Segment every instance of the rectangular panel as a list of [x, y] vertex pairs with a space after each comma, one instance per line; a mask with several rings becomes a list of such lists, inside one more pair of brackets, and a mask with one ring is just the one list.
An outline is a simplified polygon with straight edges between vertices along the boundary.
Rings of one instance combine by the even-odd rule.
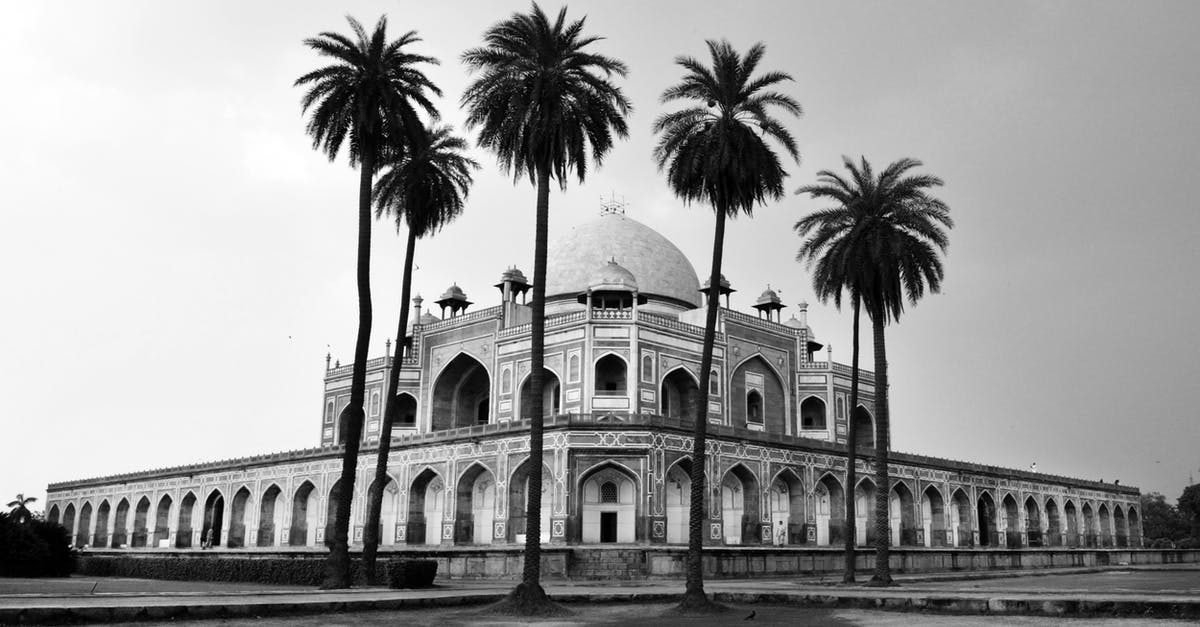
[[596, 397], [592, 399], [592, 409], [629, 409], [629, 399], [626, 397]]

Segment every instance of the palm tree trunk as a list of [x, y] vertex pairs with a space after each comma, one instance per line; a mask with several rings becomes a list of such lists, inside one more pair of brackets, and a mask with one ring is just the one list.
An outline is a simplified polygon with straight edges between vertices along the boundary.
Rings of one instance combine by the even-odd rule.
[[871, 583], [875, 585], [892, 585], [893, 581], [890, 574], [890, 527], [889, 523], [890, 511], [889, 503], [891, 486], [888, 473], [889, 425], [887, 367], [884, 331], [885, 327], [884, 314], [872, 315], [874, 342], [876, 419], [875, 424], [875, 450], [876, 516], [875, 525], [876, 545], [875, 570]]
[[396, 348], [389, 374], [388, 390], [385, 402], [383, 421], [381, 427], [374, 479], [368, 494], [368, 506], [364, 531], [363, 570], [367, 585], [377, 585], [376, 560], [379, 542], [379, 525], [384, 487], [387, 482], [387, 467], [395, 415], [399, 408], [397, 397], [399, 375], [403, 361], [408, 319], [408, 302], [410, 297], [412, 270], [416, 240], [416, 231], [409, 226], [408, 233], [402, 283], [401, 304], [398, 324]]
[[699, 398], [693, 400], [691, 411], [694, 421], [694, 437], [690, 477], [689, 540], [686, 567], [686, 586], [681, 608], [702, 608], [710, 604], [703, 587], [703, 533], [706, 521], [706, 483], [705, 479], [708, 400], [709, 399], [716, 326], [719, 302], [721, 270], [726, 213], [724, 207], [717, 207], [714, 237], [712, 266], [710, 274], [705, 329], [700, 376], [701, 381]]
[[537, 191], [531, 331], [531, 362], [530, 385], [531, 390], [529, 471], [527, 492], [526, 533], [522, 581], [512, 593], [513, 601], [526, 606], [545, 602], [547, 598], [540, 584], [541, 503], [541, 490], [543, 474], [543, 417], [544, 407], [542, 391], [544, 375], [545, 286], [547, 258], [549, 188], [549, 164], [539, 166], [537, 174]]
[[349, 522], [356, 470], [364, 420], [365, 374], [372, 320], [372, 309], [369, 276], [372, 182], [375, 164], [373, 139], [369, 133], [364, 133], [362, 150], [359, 198], [359, 225], [357, 261], [357, 283], [359, 306], [359, 322], [352, 373], [350, 402], [339, 417], [344, 443], [339, 496], [335, 513], [333, 537], [326, 540], [331, 552], [327, 558], [325, 579], [321, 585], [322, 589], [347, 588], [351, 586], [348, 538]]
[[860, 331], [860, 318], [861, 298], [855, 289], [853, 297], [852, 365], [850, 401], [847, 436], [847, 463], [845, 496], [845, 562], [844, 583], [854, 583], [856, 574], [856, 518], [855, 503], [857, 443], [858, 434], [854, 418], [854, 413], [858, 405], [859, 389]]

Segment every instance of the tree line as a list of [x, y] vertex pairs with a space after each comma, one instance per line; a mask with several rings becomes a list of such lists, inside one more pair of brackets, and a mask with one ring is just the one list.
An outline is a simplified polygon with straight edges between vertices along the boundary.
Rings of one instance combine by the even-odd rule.
[[[351, 587], [348, 533], [351, 502], [364, 419], [365, 371], [372, 320], [369, 268], [372, 214], [394, 220], [407, 239], [396, 348], [364, 530], [363, 573], [368, 584], [377, 584], [376, 557], [382, 489], [396, 410], [396, 385], [404, 349], [414, 244], [461, 214], [478, 163], [465, 156], [468, 141], [438, 122], [440, 113], [432, 98], [444, 95], [423, 71], [439, 60], [410, 50], [420, 39], [414, 30], [389, 40], [385, 15], [370, 32], [349, 16], [350, 35], [325, 31], [303, 43], [330, 62], [295, 81], [306, 90], [301, 101], [313, 147], [335, 160], [345, 147], [350, 166], [359, 169], [357, 259], [359, 317], [349, 403], [338, 417], [344, 445], [340, 487], [323, 588]], [[458, 101], [477, 146], [493, 153], [501, 170], [534, 186], [535, 224], [531, 336], [530, 485], [541, 485], [543, 449], [543, 364], [550, 185], [565, 189], [572, 178], [580, 183], [630, 131], [625, 120], [633, 106], [617, 82], [629, 72], [623, 61], [596, 51], [603, 38], [586, 32], [586, 18], [568, 20], [565, 6], [553, 18], [536, 4], [488, 27], [479, 46], [460, 55], [473, 79]], [[876, 484], [887, 487], [889, 415], [885, 328], [926, 294], [940, 291], [950, 218], [948, 207], [929, 192], [943, 183], [935, 176], [912, 173], [922, 163], [903, 158], [877, 173], [866, 158], [844, 159], [846, 174], [822, 169], [815, 182], [795, 192], [828, 204], [794, 225], [802, 241], [797, 258], [811, 267], [816, 296], [840, 307], [845, 297], [853, 308], [852, 407], [858, 406], [859, 312], [864, 309], [872, 322], [876, 400]], [[678, 199], [712, 208], [715, 218], [701, 372], [711, 370], [726, 221], [784, 197], [786, 173], [779, 152], [798, 164], [800, 149], [784, 121], [801, 116], [801, 104], [780, 88], [795, 81], [789, 73], [761, 68], [767, 49], [760, 42], [739, 53], [727, 40], [707, 40], [708, 58], [676, 57], [682, 76], [662, 92], [659, 105], [674, 108], [657, 115], [652, 130], [658, 139], [651, 158]], [[702, 563], [708, 411], [701, 392], [689, 407], [694, 424], [686, 588], [678, 610], [688, 614], [721, 611], [704, 592]], [[556, 611], [540, 584], [540, 490], [529, 490], [523, 574], [504, 609], [522, 615]], [[890, 585], [887, 489], [878, 490], [874, 584]], [[854, 499], [847, 499], [846, 581], [854, 581]], [[853, 485], [856, 434], [850, 421], [848, 485]]]

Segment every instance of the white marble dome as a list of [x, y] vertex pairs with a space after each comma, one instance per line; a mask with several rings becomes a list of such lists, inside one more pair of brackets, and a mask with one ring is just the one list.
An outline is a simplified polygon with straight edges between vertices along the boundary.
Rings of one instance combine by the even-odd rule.
[[698, 308], [700, 304], [700, 285], [695, 269], [685, 255], [669, 240], [649, 227], [620, 213], [606, 213], [591, 221], [574, 227], [568, 232], [552, 239], [548, 248], [546, 297], [548, 302], [567, 298], [574, 301], [579, 294], [587, 291], [599, 267], [612, 259], [634, 277], [640, 293], [650, 299], [667, 301], [681, 308]]

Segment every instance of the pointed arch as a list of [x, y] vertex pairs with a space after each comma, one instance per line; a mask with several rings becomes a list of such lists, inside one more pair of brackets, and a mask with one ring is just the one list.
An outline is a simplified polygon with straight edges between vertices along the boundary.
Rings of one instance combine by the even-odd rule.
[[95, 531], [93, 535], [92, 546], [99, 548], [105, 548], [109, 547], [110, 539], [108, 532], [109, 519], [111, 515], [111, 506], [108, 499], [104, 498], [100, 503], [96, 511]]
[[723, 474], [719, 484], [722, 510], [723, 536], [726, 544], [761, 544], [760, 526], [760, 483], [754, 472], [743, 463], [737, 462], [730, 466]]
[[75, 539], [75, 546], [80, 547], [91, 546], [92, 504], [88, 501], [85, 501], [81, 507], [79, 512], [78, 529]]
[[188, 490], [181, 500], [180, 506], [177, 514], [176, 535], [176, 541], [175, 546], [178, 548], [188, 548], [193, 546], [194, 523], [195, 517], [194, 511], [198, 499], [194, 491]]
[[700, 402], [699, 379], [685, 366], [681, 364], [664, 372], [659, 384], [660, 394], [660, 411], [663, 416], [675, 418], [685, 418], [691, 416], [690, 407], [692, 402]]
[[129, 542], [128, 533], [128, 522], [130, 506], [127, 498], [122, 497], [117, 506], [114, 519], [114, 529], [112, 541], [112, 548], [123, 548], [127, 547]]
[[[554, 371], [548, 368], [543, 368], [543, 413], [545, 417], [557, 415], [562, 413], [563, 389], [559, 378]], [[519, 389], [517, 414], [520, 419], [530, 419], [529, 411], [532, 406], [533, 396], [531, 384], [531, 373], [527, 373], [522, 379]]]
[[[506, 532], [509, 542], [524, 543], [528, 526], [527, 518], [530, 471], [530, 460], [527, 456], [512, 471], [509, 477], [507, 502], [508, 506]], [[538, 521], [539, 536], [542, 543], [551, 542], [551, 518], [553, 506], [552, 500], [553, 494], [552, 484], [554, 475], [549, 466], [543, 463], [542, 476], [540, 517]]]
[[637, 474], [623, 464], [611, 460], [594, 465], [580, 474], [579, 513], [582, 522], [581, 537], [583, 543], [630, 543], [638, 540], [637, 520], [640, 513], [639, 482]]
[[1100, 546], [1107, 548], [1113, 547], [1112, 523], [1110, 511], [1106, 503], [1101, 503], [1097, 509], [1097, 517], [1099, 522], [1100, 538]]
[[1095, 548], [1098, 546], [1099, 536], [1098, 536], [1094, 510], [1091, 503], [1087, 501], [1082, 501], [1081, 512], [1081, 533], [1083, 537], [1083, 546], [1090, 548]]
[[416, 427], [417, 421], [418, 402], [415, 395], [406, 391], [402, 391], [397, 394], [395, 398], [395, 413], [394, 425], [403, 428], [411, 428]]
[[373, 498], [379, 492], [380, 503], [379, 520], [376, 538], [379, 546], [393, 546], [405, 540], [406, 532], [401, 531], [400, 514], [407, 507], [407, 503], [401, 503], [400, 498], [401, 491], [399, 482], [392, 472], [385, 472], [382, 483], [373, 479], [367, 489], [368, 498]]
[[951, 544], [947, 537], [947, 531], [949, 527], [946, 512], [946, 505], [941, 492], [934, 484], [928, 484], [921, 493], [920, 524], [923, 537], [916, 544], [928, 547], [939, 547]]
[[805, 543], [805, 492], [803, 480], [792, 468], [784, 467], [772, 477], [769, 489], [770, 520], [772, 535], [772, 545], [797, 545]]
[[1112, 511], [1115, 546], [1119, 548], [1126, 548], [1128, 545], [1128, 528], [1125, 514], [1120, 504], [1115, 504]]
[[52, 523], [56, 523], [56, 524], [60, 522], [60, 511], [57, 503], [51, 505], [48, 512], [47, 516], [47, 520]]
[[952, 491], [948, 519], [949, 530], [953, 545], [957, 547], [969, 547], [974, 546], [973, 530], [974, 526], [972, 522], [971, 503], [966, 491], [961, 486]]
[[154, 529], [151, 542], [153, 547], [169, 547], [171, 534], [170, 523], [173, 501], [172, 497], [168, 494], [163, 494], [160, 499], [156, 508]]
[[278, 484], [272, 482], [264, 492], [260, 500], [259, 511], [259, 523], [255, 539], [255, 546], [262, 547], [272, 547], [280, 545], [279, 531], [283, 528], [283, 523], [285, 508], [282, 490]]
[[1038, 547], [1043, 546], [1043, 541], [1041, 528], [1042, 524], [1041, 508], [1033, 495], [1028, 495], [1025, 500], [1024, 505], [1025, 515], [1024, 520], [1025, 546]]
[[691, 456], [685, 455], [672, 462], [667, 468], [664, 490], [664, 506], [666, 518], [666, 541], [670, 544], [686, 544], [688, 540], [688, 523], [691, 499], [691, 482], [692, 460]]
[[209, 492], [204, 505], [203, 526], [201, 530], [201, 540], [202, 546], [213, 547], [222, 545], [225, 519], [225, 501], [224, 496], [219, 489], [214, 489]]
[[1046, 498], [1044, 506], [1046, 525], [1046, 535], [1044, 542], [1046, 546], [1057, 547], [1062, 545], [1062, 516], [1055, 498], [1051, 496]]
[[1065, 521], [1066, 539], [1066, 545], [1070, 547], [1077, 547], [1082, 545], [1084, 541], [1081, 536], [1078, 506], [1069, 498], [1064, 501], [1063, 512]]
[[469, 353], [459, 352], [436, 375], [431, 393], [431, 428], [435, 431], [490, 423], [491, 389], [490, 372], [485, 364]]
[[74, 503], [68, 503], [63, 512], [62, 525], [66, 530], [68, 538], [72, 538], [75, 536], [76, 524], [76, 508]]
[[142, 495], [138, 501], [136, 506], [134, 518], [133, 535], [131, 546], [136, 547], [145, 547], [148, 545], [149, 535], [148, 521], [151, 502], [147, 495]]
[[814, 394], [805, 396], [800, 403], [801, 430], [823, 430], [827, 429], [827, 409], [825, 401], [822, 397]]
[[915, 517], [915, 502], [912, 490], [904, 480], [895, 480], [888, 495], [889, 511], [889, 524], [892, 543], [897, 546], [917, 546], [917, 525]]
[[854, 422], [856, 430], [857, 449], [873, 449], [875, 445], [874, 418], [869, 410], [863, 405], [859, 403], [851, 413], [850, 420]]
[[408, 513], [405, 538], [408, 544], [425, 545], [436, 545], [442, 543], [442, 523], [444, 518], [446, 502], [446, 480], [432, 467], [427, 465], [415, 477], [410, 484], [409, 493]]
[[999, 528], [999, 512], [994, 499], [989, 490], [980, 490], [977, 499], [977, 522], [979, 534], [979, 545], [991, 547], [1000, 545]]
[[605, 351], [593, 360], [594, 386], [594, 394], [601, 396], [623, 396], [628, 394], [629, 384], [628, 370], [629, 368], [627, 360], [619, 354], [613, 351]]
[[235, 492], [232, 502], [227, 543], [225, 544], [230, 548], [246, 547], [246, 533], [247, 511], [251, 509], [252, 496], [248, 485], [243, 485]]
[[756, 353], [744, 359], [733, 368], [730, 383], [730, 402], [732, 425], [740, 427], [754, 425], [769, 433], [784, 434], [787, 430], [787, 388], [783, 383], [784, 379], [773, 365], [760, 354]]
[[493, 537], [493, 527], [495, 519], [496, 493], [496, 478], [491, 469], [481, 461], [474, 461], [460, 473], [455, 492], [455, 519], [454, 544], [491, 544]]
[[846, 525], [846, 513], [845, 492], [842, 482], [831, 472], [826, 471], [817, 480], [814, 486], [814, 516], [816, 528], [816, 540], [818, 546], [839, 545], [845, 541]]
[[316, 529], [320, 523], [319, 510], [319, 494], [313, 481], [306, 479], [294, 490], [292, 498], [292, 520], [288, 535], [288, 545], [293, 546], [317, 546], [316, 537]]

